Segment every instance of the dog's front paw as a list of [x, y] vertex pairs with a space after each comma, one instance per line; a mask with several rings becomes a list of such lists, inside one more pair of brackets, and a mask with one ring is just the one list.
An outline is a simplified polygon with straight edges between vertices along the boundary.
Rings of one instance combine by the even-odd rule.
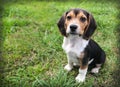
[[85, 76], [81, 74], [78, 74], [76, 78], [75, 77], [76, 82], [84, 82], [85, 80]]
[[64, 68], [65, 70], [70, 71], [72, 70], [73, 66], [69, 64], [67, 64]]

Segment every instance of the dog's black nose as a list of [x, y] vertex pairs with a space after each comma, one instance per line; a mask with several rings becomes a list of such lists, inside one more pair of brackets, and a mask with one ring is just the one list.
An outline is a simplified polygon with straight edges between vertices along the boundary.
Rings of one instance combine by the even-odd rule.
[[77, 28], [79, 26], [75, 25], [70, 25], [70, 28], [73, 33]]

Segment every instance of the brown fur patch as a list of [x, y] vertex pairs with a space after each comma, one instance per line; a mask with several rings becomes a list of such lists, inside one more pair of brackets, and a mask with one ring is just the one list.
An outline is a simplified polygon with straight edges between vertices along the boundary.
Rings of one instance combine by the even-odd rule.
[[82, 62], [85, 54], [84, 53], [83, 51], [80, 56], [80, 61], [79, 59], [80, 63], [80, 69], [86, 69], [88, 66], [88, 64], [84, 65], [83, 64]]
[[[66, 16], [65, 23], [65, 27], [67, 30], [67, 26], [72, 22], [75, 17], [75, 15], [73, 11], [70, 11]], [[68, 19], [68, 17], [71, 17], [71, 19]]]
[[[88, 25], [88, 20], [86, 16], [81, 10], [76, 14], [75, 14], [74, 10], [71, 10], [71, 11], [67, 13], [65, 20], [65, 29], [66, 27], [66, 30], [69, 25], [70, 24], [74, 23], [80, 26], [80, 34], [83, 35], [83, 33], [84, 33], [86, 28]], [[82, 21], [82, 19], [85, 19], [85, 21]]]
[[84, 52], [81, 52], [80, 59], [83, 59], [84, 55]]
[[81, 28], [81, 32], [79, 33], [83, 34], [85, 30], [85, 28], [86, 28], [88, 24], [87, 17], [85, 16], [83, 12], [81, 12], [77, 15], [77, 19], [81, 20], [79, 19], [81, 18], [85, 18], [87, 20], [85, 22], [79, 21], [80, 26]]
[[84, 69], [88, 68], [88, 65], [83, 65], [85, 66], [80, 66], [80, 69]]

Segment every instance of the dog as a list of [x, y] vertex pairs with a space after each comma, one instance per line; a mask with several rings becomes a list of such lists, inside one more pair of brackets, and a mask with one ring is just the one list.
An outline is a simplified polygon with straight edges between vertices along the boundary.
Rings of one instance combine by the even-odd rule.
[[95, 66], [91, 69], [92, 74], [93, 73], [98, 73], [100, 68], [104, 64], [106, 59], [106, 55], [104, 51], [102, 49], [95, 41], [91, 39], [91, 37], [96, 29], [97, 27], [96, 22], [94, 18], [90, 13], [85, 10], [79, 8], [76, 8], [72, 9], [68, 10], [70, 11], [65, 12], [59, 20], [57, 24], [59, 29], [59, 30], [64, 37], [62, 47], [66, 53], [67, 55], [68, 63], [64, 68], [65, 70], [70, 71], [73, 69], [73, 66], [80, 66], [79, 69], [79, 73], [76, 78], [75, 78], [77, 82], [84, 82], [85, 80], [88, 68], [88, 64], [89, 65], [91, 64]]

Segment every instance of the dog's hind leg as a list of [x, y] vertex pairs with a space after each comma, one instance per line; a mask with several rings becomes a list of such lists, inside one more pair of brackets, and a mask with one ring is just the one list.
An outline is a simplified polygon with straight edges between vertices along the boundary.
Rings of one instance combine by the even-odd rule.
[[91, 70], [91, 73], [98, 73], [100, 68], [101, 68], [101, 64], [96, 64], [96, 67]]

